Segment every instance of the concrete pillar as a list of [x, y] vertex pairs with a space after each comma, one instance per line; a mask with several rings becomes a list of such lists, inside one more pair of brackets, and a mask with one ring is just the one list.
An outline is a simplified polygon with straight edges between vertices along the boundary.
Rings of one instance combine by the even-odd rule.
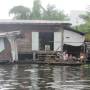
[[18, 54], [16, 41], [14, 36], [9, 36], [8, 39], [10, 43], [11, 49], [12, 58], [12, 62], [17, 61], [18, 61]]

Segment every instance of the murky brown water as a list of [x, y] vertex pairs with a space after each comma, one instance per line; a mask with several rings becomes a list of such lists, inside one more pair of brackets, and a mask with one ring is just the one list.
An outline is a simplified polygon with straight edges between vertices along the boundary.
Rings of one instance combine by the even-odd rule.
[[74, 67], [70, 66], [60, 66], [50, 65], [52, 66], [46, 65], [32, 65], [27, 64], [23, 65], [0, 65], [0, 90], [90, 90], [90, 68], [86, 66], [78, 66]]

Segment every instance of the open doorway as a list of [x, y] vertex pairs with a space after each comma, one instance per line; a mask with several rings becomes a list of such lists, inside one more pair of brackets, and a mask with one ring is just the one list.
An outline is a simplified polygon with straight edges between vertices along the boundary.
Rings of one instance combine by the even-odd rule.
[[49, 50], [53, 50], [54, 46], [54, 33], [52, 32], [39, 32], [39, 46], [40, 50], [45, 50], [46, 48], [47, 46]]
[[63, 51], [67, 51], [68, 54], [71, 54], [76, 57], [79, 57], [80, 53], [81, 52], [82, 52], [84, 48], [82, 47], [84, 46], [73, 46], [64, 44], [63, 49]]

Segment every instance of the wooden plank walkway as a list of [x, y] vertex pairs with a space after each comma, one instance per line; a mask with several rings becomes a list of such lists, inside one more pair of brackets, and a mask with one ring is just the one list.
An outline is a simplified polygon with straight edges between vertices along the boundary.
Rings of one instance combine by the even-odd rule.
[[17, 62], [11, 63], [14, 64], [40, 64], [44, 65], [42, 64], [55, 65], [61, 65], [68, 66], [66, 65], [71, 66], [72, 65], [73, 66], [82, 65], [86, 63], [77, 62], [73, 62], [65, 61], [54, 62], [56, 61], [49, 61], [45, 60], [47, 61], [43, 60], [41, 61], [39, 60], [20, 60]]

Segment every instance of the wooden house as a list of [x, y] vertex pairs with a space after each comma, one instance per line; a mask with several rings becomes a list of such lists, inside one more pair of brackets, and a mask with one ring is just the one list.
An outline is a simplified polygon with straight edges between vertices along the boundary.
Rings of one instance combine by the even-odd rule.
[[[2, 45], [0, 41], [0, 44], [3, 48], [3, 45], [8, 45], [5, 43], [9, 42], [9, 46], [7, 46], [11, 48], [12, 49], [7, 48], [9, 49], [8, 55], [9, 53], [10, 55], [7, 56], [10, 57], [9, 60], [15, 61], [23, 59], [32, 59], [33, 57], [34, 61], [36, 59], [38, 54], [41, 53], [45, 53], [47, 51], [52, 52], [50, 53], [58, 51], [62, 52], [66, 50], [70, 53], [72, 53], [77, 50], [79, 56], [81, 50], [84, 45], [84, 33], [77, 31], [71, 28], [71, 24], [68, 22], [55, 21], [39, 20], [6, 20], [4, 21], [0, 21], [0, 31], [1, 33], [17, 31], [20, 31], [19, 35], [17, 32], [15, 33], [11, 33], [12, 37], [5, 37], [8, 38], [6, 42]], [[3, 51], [7, 52], [8, 51], [5, 47]], [[0, 58], [0, 60], [3, 60], [5, 58]], [[2, 51], [0, 51], [1, 52], [0, 54], [2, 55]], [[1, 36], [0, 38], [1, 38], [0, 40], [3, 38]], [[10, 51], [11, 49], [11, 53]], [[13, 37], [13, 40], [12, 39]], [[13, 45], [12, 43], [13, 42]], [[11, 58], [10, 56], [11, 55]]]

